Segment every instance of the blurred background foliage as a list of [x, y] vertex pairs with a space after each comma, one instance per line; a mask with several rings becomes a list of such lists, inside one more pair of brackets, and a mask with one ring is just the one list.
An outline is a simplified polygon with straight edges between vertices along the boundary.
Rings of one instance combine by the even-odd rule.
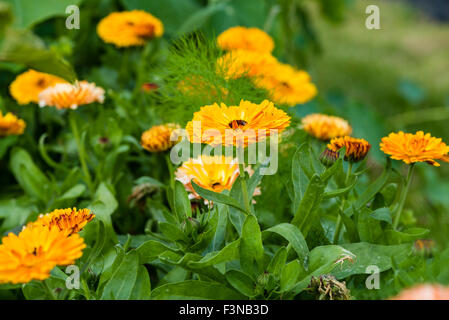
[[[449, 143], [449, 76], [448, 72], [449, 26], [444, 20], [445, 1], [280, 0], [40, 0], [38, 4], [32, 0], [0, 1], [0, 34], [4, 34], [4, 24], [12, 19], [12, 27], [0, 41], [0, 109], [15, 112], [28, 122], [27, 133], [20, 141], [40, 167], [51, 171], [42, 159], [37, 142], [45, 132], [52, 146], [50, 152], [54, 155], [69, 150], [69, 157], [58, 159], [67, 163], [77, 163], [73, 144], [64, 145], [65, 136], [55, 135], [64, 130], [64, 122], [60, 114], [52, 110], [18, 106], [9, 95], [8, 87], [18, 73], [26, 70], [24, 65], [13, 60], [29, 51], [26, 46], [40, 49], [40, 55], [30, 62], [40, 64], [47, 59], [58, 62], [58, 73], [70, 79], [75, 71], [79, 79], [87, 79], [107, 88], [115, 109], [100, 108], [97, 115], [98, 123], [84, 124], [93, 132], [90, 136], [97, 149], [104, 148], [95, 141], [106, 135], [116, 148], [117, 157], [129, 150], [118, 150], [119, 141], [127, 140], [132, 151], [126, 171], [134, 173], [127, 178], [125, 174], [110, 183], [115, 183], [119, 209], [124, 209], [134, 178], [150, 174], [148, 167], [157, 166], [161, 159], [153, 157], [144, 163], [135, 155], [140, 152], [138, 142], [141, 132], [158, 121], [147, 107], [147, 97], [138, 95], [141, 83], [159, 81], [160, 74], [154, 71], [164, 63], [164, 56], [152, 53], [167, 50], [171, 41], [183, 35], [198, 31], [210, 38], [235, 25], [254, 26], [266, 30], [276, 41], [275, 55], [282, 61], [290, 63], [309, 72], [320, 93], [312, 102], [294, 107], [293, 112], [299, 117], [314, 112], [334, 114], [347, 118], [354, 129], [354, 136], [366, 138], [373, 146], [369, 164], [374, 177], [381, 171], [384, 156], [378, 148], [380, 138], [392, 131], [404, 130], [408, 131], [425, 130]], [[406, 208], [411, 208], [405, 217], [431, 229], [431, 237], [444, 246], [449, 240], [449, 168], [443, 164], [441, 168], [434, 168], [421, 163], [418, 167]], [[147, 45], [143, 50], [119, 50], [102, 42], [96, 34], [96, 26], [99, 20], [112, 11], [144, 9], [162, 20], [166, 31], [162, 40]], [[2, 169], [0, 180], [0, 217], [10, 219], [2, 228], [3, 231], [26, 220], [30, 212], [47, 209], [30, 204], [26, 198], [20, 196], [20, 190], [11, 172]], [[281, 187], [272, 187], [277, 183], [282, 186], [284, 180], [269, 177], [273, 193], [264, 192], [264, 198], [257, 204], [275, 212], [282, 205], [278, 199], [287, 198]], [[72, 4], [79, 4], [81, 14], [80, 29], [67, 30], [65, 26], [65, 7]], [[380, 30], [365, 29], [365, 7], [374, 3], [380, 7]], [[123, 232], [143, 232], [133, 228], [142, 223], [143, 217], [132, 223], [117, 212], [116, 223]], [[0, 147], [0, 163], [2, 168], [9, 167], [9, 157], [2, 157], [13, 143], [12, 139]], [[106, 126], [103, 119], [113, 118], [118, 114], [119, 120], [108, 120]], [[10, 217], [10, 211], [18, 212], [12, 222]], [[397, 170], [406, 170], [398, 163], [394, 163]], [[64, 174], [56, 170], [54, 180]], [[288, 165], [280, 171], [290, 173]]]

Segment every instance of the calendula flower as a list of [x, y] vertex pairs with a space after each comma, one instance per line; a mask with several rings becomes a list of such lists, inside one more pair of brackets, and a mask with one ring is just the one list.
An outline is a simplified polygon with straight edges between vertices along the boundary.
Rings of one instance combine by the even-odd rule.
[[68, 236], [57, 228], [50, 228], [38, 225], [27, 227], [18, 235], [11, 233], [2, 239], [2, 243], [0, 246], [0, 283], [26, 283], [32, 280], [44, 280], [50, 276], [50, 272], [56, 265], [67, 265], [74, 264], [76, 259], [82, 257], [82, 251], [86, 246], [83, 239], [77, 233]]
[[94, 83], [89, 83], [86, 81], [82, 81], [73, 85], [68, 83], [57, 84], [42, 91], [39, 95], [39, 104], [41, 107], [48, 106], [56, 107], [58, 109], [76, 109], [80, 106], [96, 102], [103, 103], [105, 96], [104, 97], [105, 91], [101, 87], [97, 87]]
[[318, 92], [316, 86], [311, 81], [310, 75], [305, 71], [297, 69], [289, 65], [278, 62], [273, 67], [268, 69], [261, 77], [257, 78], [255, 83], [256, 85], [269, 91], [271, 95], [271, 99], [277, 103], [292, 106], [305, 103], [309, 101], [316, 96], [317, 92]]
[[[170, 123], [166, 124], [154, 126], [144, 132], [141, 137], [141, 143], [142, 147], [151, 152], [163, 152], [169, 149], [175, 145], [179, 141], [175, 131], [181, 127], [176, 124]], [[177, 139], [171, 140], [172, 134]]]
[[199, 111], [194, 113], [193, 120], [188, 123], [186, 127], [187, 132], [191, 141], [195, 143], [207, 143], [213, 145], [218, 145], [222, 144], [228, 146], [234, 145], [241, 147], [253, 143], [261, 141], [272, 134], [274, 129], [279, 135], [283, 130], [289, 126], [290, 118], [284, 111], [276, 108], [272, 102], [265, 100], [261, 104], [256, 104], [242, 99], [239, 106], [227, 106], [223, 103], [204, 106]]
[[340, 117], [331, 116], [322, 114], [310, 114], [301, 119], [302, 127], [306, 132], [312, 136], [322, 140], [329, 140], [337, 137], [341, 137], [349, 135], [352, 133], [352, 129], [348, 122]]
[[[190, 159], [182, 164], [175, 173], [176, 179], [177, 180], [184, 184], [185, 188], [189, 193], [189, 199], [199, 199], [201, 198], [194, 190], [191, 183], [193, 181], [202, 188], [210, 190], [219, 193], [225, 190], [230, 190], [233, 184], [239, 175], [239, 167], [237, 159], [232, 157], [218, 156], [207, 156], [203, 155], [195, 159]], [[254, 173], [251, 168], [247, 166], [246, 170], [250, 176]], [[256, 188], [254, 195], [260, 195], [260, 189]]]
[[248, 28], [240, 26], [236, 26], [238, 27], [233, 27], [226, 30], [218, 36], [217, 40], [219, 47], [225, 50], [232, 50], [241, 49], [258, 52], [272, 52], [274, 48], [274, 42], [272, 38], [264, 31], [257, 28]]
[[36, 225], [45, 226], [51, 228], [55, 227], [67, 235], [71, 235], [80, 231], [84, 228], [86, 224], [92, 220], [96, 216], [88, 209], [81, 209], [77, 210], [76, 208], [69, 208], [65, 209], [57, 209], [51, 212], [44, 215], [40, 215], [36, 221], [31, 224]]
[[394, 300], [449, 300], [449, 287], [442, 286], [437, 284], [420, 284], [407, 289], [406, 289], [401, 292], [396, 296], [389, 299]]
[[364, 159], [372, 146], [366, 141], [367, 140], [354, 138], [349, 136], [344, 136], [346, 137], [333, 138], [327, 146], [327, 148], [333, 151], [337, 152], [344, 147], [346, 148], [345, 156], [344, 159], [351, 162], [357, 162]]
[[124, 47], [144, 45], [149, 39], [161, 37], [164, 31], [163, 25], [161, 21], [149, 13], [141, 10], [132, 10], [134, 11], [116, 12], [111, 13], [100, 21], [97, 27], [97, 32], [100, 38], [107, 43], [115, 44], [118, 47]]
[[238, 78], [245, 75], [251, 77], [261, 78], [265, 75], [271, 74], [271, 70], [277, 66], [277, 60], [269, 53], [262, 53], [253, 51], [241, 50], [235, 50], [225, 54], [218, 59], [217, 64], [219, 72], [224, 74], [225, 78]]
[[0, 112], [0, 137], [2, 137], [10, 135], [19, 135], [23, 134], [24, 130], [25, 130], [26, 124], [23, 120], [18, 118], [18, 117], [11, 113], [10, 112], [3, 115], [1, 111]]
[[40, 72], [33, 70], [29, 70], [17, 76], [15, 80], [11, 83], [9, 88], [11, 96], [20, 104], [37, 103], [39, 102], [38, 94], [45, 89], [58, 83], [66, 83], [65, 80], [56, 76], [45, 73]]
[[385, 153], [389, 155], [392, 159], [401, 160], [408, 164], [419, 162], [426, 162], [434, 166], [441, 166], [436, 160], [447, 162], [449, 162], [449, 146], [444, 143], [441, 138], [436, 138], [431, 136], [429, 132], [425, 135], [423, 131], [419, 131], [414, 134], [401, 132], [395, 133], [390, 133], [388, 137], [383, 137], [379, 148]]

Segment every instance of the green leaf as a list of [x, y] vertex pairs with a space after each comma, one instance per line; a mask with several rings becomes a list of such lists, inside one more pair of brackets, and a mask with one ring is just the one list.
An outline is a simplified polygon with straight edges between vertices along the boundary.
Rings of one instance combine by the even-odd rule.
[[64, 59], [55, 52], [45, 48], [41, 40], [29, 32], [27, 31], [16, 31], [8, 30], [0, 51], [0, 61], [8, 62], [26, 65], [29, 68], [58, 76], [72, 83], [77, 79], [76, 75], [71, 65]]
[[370, 218], [371, 216], [372, 218], [380, 221], [384, 221], [390, 224], [392, 224], [392, 215], [389, 208], [385, 207], [377, 209], [370, 214]]
[[195, 262], [190, 262], [189, 265], [191, 268], [196, 269], [216, 265], [221, 263], [239, 259], [240, 239], [237, 239], [226, 246], [221, 250], [217, 252], [212, 252], [208, 254], [203, 258], [199, 261]]
[[282, 270], [287, 260], [287, 251], [286, 247], [281, 247], [276, 253], [272, 259], [267, 267], [267, 271], [270, 273], [274, 274], [276, 276], [280, 276]]
[[178, 33], [179, 35], [197, 30], [203, 26], [213, 15], [221, 11], [223, 11], [228, 7], [223, 3], [211, 3], [206, 7], [197, 11], [186, 19], [180, 27], [179, 26]]
[[233, 198], [224, 194], [214, 192], [203, 188], [199, 186], [193, 181], [191, 183], [193, 187], [194, 190], [202, 197], [208, 200], [228, 205], [241, 211], [244, 213], [248, 214], [244, 208], [242, 207], [240, 203]]
[[39, 0], [39, 5], [37, 6], [33, 1], [23, 0], [3, 0], [11, 5], [14, 13], [14, 26], [20, 28], [29, 28], [36, 24], [44, 21], [52, 17], [59, 16], [69, 16], [66, 13], [66, 8], [71, 5], [79, 5], [82, 0]]
[[358, 214], [357, 224], [360, 240], [364, 242], [377, 243], [379, 238], [381, 238], [383, 233], [382, 229], [380, 225], [380, 221], [375, 219], [371, 216], [373, 211], [367, 208], [363, 208]]
[[384, 236], [385, 238], [383, 242], [387, 244], [400, 244], [414, 241], [420, 239], [424, 239], [428, 235], [430, 231], [424, 228], [415, 227], [413, 228], [409, 228], [405, 230], [401, 231], [391, 229], [385, 231]]
[[255, 284], [254, 282], [249, 276], [242, 272], [237, 270], [229, 270], [225, 275], [227, 281], [238, 291], [246, 296], [251, 298], [255, 296]]
[[158, 258], [159, 255], [167, 251], [171, 251], [175, 252], [177, 250], [176, 249], [171, 248], [162, 243], [158, 241], [153, 240], [149, 240], [140, 245], [136, 250], [139, 256], [139, 260], [141, 264], [147, 264]]
[[324, 192], [323, 196], [323, 200], [331, 199], [332, 198], [342, 196], [346, 194], [351, 190], [353, 189], [357, 182], [357, 177], [355, 177], [353, 182], [346, 187], [337, 189], [335, 190]]
[[181, 229], [180, 229], [175, 225], [170, 223], [164, 222], [159, 222], [159, 227], [161, 231], [169, 240], [174, 241], [179, 241], [179, 240], [188, 242], [188, 239]]
[[310, 229], [313, 219], [312, 219], [321, 201], [325, 186], [318, 175], [314, 174], [309, 183], [303, 197], [300, 202], [297, 210], [291, 222], [294, 225], [300, 229], [305, 238], [306, 237], [309, 229]]
[[287, 223], [282, 223], [263, 231], [263, 233], [272, 232], [277, 234], [281, 236], [287, 240], [293, 248], [297, 254], [301, 263], [304, 263], [306, 258], [309, 253], [308, 247], [306, 242], [300, 230], [295, 226], [291, 224]]
[[253, 276], [263, 271], [264, 254], [264, 250], [262, 240], [260, 228], [258, 223], [256, 217], [252, 215], [248, 215], [243, 225], [240, 243], [240, 264], [243, 270], [247, 273]]
[[186, 218], [187, 217], [192, 217], [191, 204], [184, 186], [181, 182], [176, 180], [175, 183], [174, 202], [175, 212], [176, 212], [179, 219], [182, 220]]
[[107, 239], [106, 234], [105, 227], [103, 221], [99, 220], [98, 221], [97, 225], [98, 225], [97, 237], [94, 246], [90, 252], [88, 257], [81, 270], [81, 276], [97, 258], [100, 254], [103, 249]]
[[151, 295], [154, 300], [170, 300], [193, 299], [227, 300], [238, 300], [243, 299], [246, 297], [240, 293], [221, 284], [195, 280], [189, 280], [181, 282], [166, 284], [154, 289]]
[[47, 203], [50, 197], [51, 187], [50, 181], [34, 163], [28, 152], [20, 148], [14, 148], [11, 152], [10, 166], [13, 174], [20, 185], [29, 196], [34, 197]]
[[105, 183], [101, 183], [98, 187], [94, 196], [93, 201], [88, 207], [96, 216], [96, 218], [104, 222], [107, 231], [114, 243], [118, 242], [115, 232], [112, 225], [111, 215], [114, 213], [118, 206], [118, 203], [114, 196]]
[[130, 299], [137, 277], [139, 266], [139, 256], [135, 250], [132, 250], [127, 253], [113, 272], [111, 277], [104, 287], [101, 297], [102, 300], [123, 300]]
[[150, 278], [147, 269], [143, 266], [139, 266], [137, 276], [133, 290], [129, 299], [132, 300], [150, 300], [151, 294], [151, 287]]
[[284, 292], [289, 290], [296, 284], [298, 279], [301, 275], [305, 276], [305, 271], [303, 265], [302, 267], [302, 262], [296, 259], [285, 265], [282, 271], [280, 279], [280, 292]]

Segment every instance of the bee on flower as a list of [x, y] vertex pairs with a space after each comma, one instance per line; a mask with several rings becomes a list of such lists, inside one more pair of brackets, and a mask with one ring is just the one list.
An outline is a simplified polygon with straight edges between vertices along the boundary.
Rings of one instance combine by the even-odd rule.
[[115, 12], [111, 13], [100, 21], [97, 27], [97, 32], [100, 38], [107, 43], [110, 43], [120, 47], [140, 46], [145, 44], [149, 40], [163, 36], [164, 28], [162, 22], [151, 14], [142, 10], [132, 10], [134, 11]]
[[163, 152], [168, 150], [174, 146], [175, 144], [179, 142], [179, 138], [176, 131], [181, 127], [177, 124], [169, 123], [166, 124], [154, 126], [144, 132], [141, 137], [141, 143], [142, 147], [150, 152], [154, 153]]
[[4, 115], [3, 115], [1, 111], [0, 112], [0, 137], [3, 137], [11, 135], [20, 135], [24, 132], [26, 125], [25, 121], [19, 118], [13, 114], [9, 112]]
[[264, 52], [271, 53], [274, 48], [274, 42], [272, 38], [265, 32], [257, 28], [250, 28], [239, 26], [227, 29], [218, 36], [217, 41], [219, 47], [224, 50], [235, 50], [240, 49], [257, 52], [264, 53]]
[[322, 140], [327, 141], [334, 138], [346, 136], [350, 135], [352, 133], [352, 129], [348, 122], [344, 119], [339, 117], [322, 114], [310, 114], [301, 119], [301, 128], [305, 131], [310, 135], [318, 139]]
[[36, 71], [31, 69], [17, 76], [15, 80], [10, 84], [9, 89], [11, 95], [18, 103], [22, 105], [30, 103], [39, 103], [39, 94], [44, 90], [49, 87], [53, 86], [59, 83], [68, 83], [63, 79], [53, 75], [41, 72]]

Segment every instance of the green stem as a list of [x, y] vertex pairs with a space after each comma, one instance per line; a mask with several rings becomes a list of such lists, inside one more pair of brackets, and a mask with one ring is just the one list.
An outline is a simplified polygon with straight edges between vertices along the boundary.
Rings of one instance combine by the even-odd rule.
[[94, 191], [93, 188], [92, 179], [87, 166], [84, 147], [81, 141], [78, 129], [76, 118], [74, 112], [71, 112], [69, 116], [69, 120], [72, 132], [74, 136], [78, 151], [78, 154], [81, 165], [88, 187], [92, 193]]
[[408, 192], [410, 185], [414, 167], [414, 163], [410, 164], [405, 184], [400, 197], [399, 204], [394, 221], [393, 226], [394, 230], [396, 230], [399, 223], [400, 219], [403, 209]]
[[241, 185], [243, 197], [243, 199], [247, 213], [247, 214], [251, 214], [252, 212], [250, 204], [250, 199], [248, 193], [247, 187], [245, 170], [244, 165], [244, 148], [240, 147], [238, 147], [237, 152], [237, 156], [239, 164], [239, 174], [241, 178]]
[[[346, 197], [345, 195], [341, 203], [341, 212], [338, 213], [337, 222], [335, 231], [333, 239], [333, 244], [337, 244], [339, 239], [342, 227], [342, 223], [341, 214], [344, 214], [344, 208]], [[345, 186], [347, 186], [349, 182], [349, 178], [351, 174], [352, 168], [352, 163], [348, 161], [348, 167], [345, 180]]]
[[174, 174], [174, 170], [173, 165], [170, 158], [170, 153], [168, 152], [164, 155], [166, 162], [169, 173], [170, 181], [170, 185], [173, 189], [174, 190], [175, 179]]
[[82, 278], [81, 281], [83, 288], [84, 293], [87, 300], [90, 300], [90, 291], [86, 281], [85, 278]]
[[50, 299], [53, 300], [57, 300], [57, 297], [56, 296], [49, 286], [47, 282], [47, 280], [45, 280], [41, 281], [41, 282], [45, 290], [48, 294]]

